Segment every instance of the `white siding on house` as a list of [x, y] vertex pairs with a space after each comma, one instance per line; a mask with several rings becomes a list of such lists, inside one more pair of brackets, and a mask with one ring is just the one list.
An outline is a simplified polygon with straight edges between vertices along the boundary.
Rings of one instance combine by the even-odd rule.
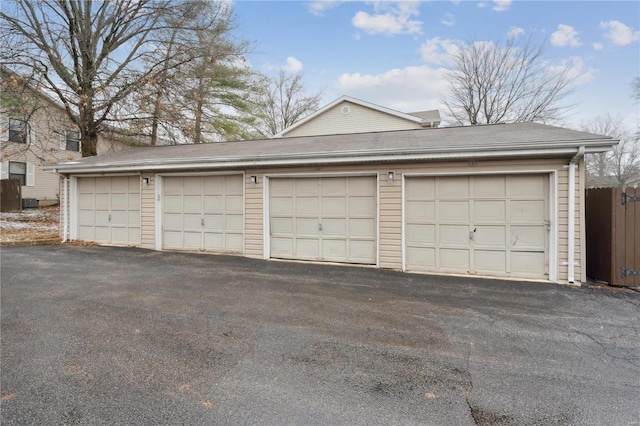
[[367, 132], [377, 132], [395, 130], [401, 130], [420, 129], [423, 127], [418, 123], [414, 122], [379, 111], [359, 105], [351, 103], [347, 101], [343, 101], [311, 120], [285, 133], [282, 137], [292, 137], [316, 135], [360, 133]]

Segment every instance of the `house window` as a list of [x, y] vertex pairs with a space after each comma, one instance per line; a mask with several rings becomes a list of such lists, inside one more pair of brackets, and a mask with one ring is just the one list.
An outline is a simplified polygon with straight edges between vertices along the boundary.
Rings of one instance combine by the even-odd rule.
[[78, 131], [66, 131], [66, 150], [75, 151], [80, 151], [80, 135]]
[[19, 179], [22, 186], [26, 185], [26, 180], [27, 168], [26, 163], [22, 162], [9, 162], [9, 179]]
[[27, 122], [23, 120], [9, 118], [9, 141], [13, 142], [22, 143], [27, 143]]

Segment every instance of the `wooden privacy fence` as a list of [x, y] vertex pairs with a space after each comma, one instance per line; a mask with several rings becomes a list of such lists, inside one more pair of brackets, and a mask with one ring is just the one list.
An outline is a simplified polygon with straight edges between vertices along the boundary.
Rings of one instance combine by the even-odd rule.
[[4, 179], [0, 181], [0, 211], [7, 212], [17, 210], [21, 210], [21, 185], [19, 179]]
[[628, 188], [623, 192], [622, 188], [601, 188], [599, 189], [588, 189], [586, 195], [586, 234], [587, 256], [587, 276], [618, 286], [640, 286], [640, 188]]

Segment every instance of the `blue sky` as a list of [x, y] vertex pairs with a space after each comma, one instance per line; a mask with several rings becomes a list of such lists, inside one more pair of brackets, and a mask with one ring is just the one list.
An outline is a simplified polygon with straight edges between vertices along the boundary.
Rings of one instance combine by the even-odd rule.
[[630, 97], [632, 79], [640, 74], [640, 1], [487, 1], [377, 2], [337, 1], [238, 1], [234, 3], [240, 37], [254, 41], [254, 50], [249, 59], [254, 69], [273, 74], [282, 68], [294, 72], [303, 72], [306, 85], [312, 90], [324, 90], [323, 105], [342, 95], [348, 95], [405, 112], [429, 109], [443, 109], [440, 101], [447, 92], [443, 74], [451, 51], [460, 40], [480, 41], [503, 40], [509, 34], [548, 40], [550, 67], [569, 67], [578, 77], [579, 85], [569, 101], [574, 105], [562, 124], [575, 125], [594, 116], [607, 113], [624, 116], [632, 127], [639, 123], [640, 105]]

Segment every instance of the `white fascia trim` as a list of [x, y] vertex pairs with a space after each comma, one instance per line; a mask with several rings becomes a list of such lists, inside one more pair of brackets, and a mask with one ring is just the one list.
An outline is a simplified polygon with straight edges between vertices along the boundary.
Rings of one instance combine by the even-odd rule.
[[271, 138], [280, 138], [287, 133], [312, 120], [323, 113], [344, 101], [348, 102], [368, 108], [404, 119], [421, 125], [423, 121], [421, 118], [394, 110], [378, 105], [358, 99], [343, 95], [312, 114], [293, 124], [287, 128], [272, 136]]
[[[280, 166], [299, 166], [311, 164], [333, 164], [379, 162], [387, 162], [470, 159], [475, 158], [516, 157], [526, 157], [538, 155], [564, 155], [575, 154], [576, 150], [573, 146], [564, 148], [553, 148], [518, 150], [509, 149], [490, 151], [475, 151], [420, 153], [400, 153], [396, 150], [396, 155], [380, 153], [375, 155], [365, 155], [360, 151], [353, 153], [340, 153], [319, 157], [316, 153], [303, 156], [294, 154], [271, 159], [234, 159], [230, 158], [225, 161], [208, 161], [204, 159], [166, 159], [137, 161], [133, 163], [107, 164], [102, 165], [98, 164], [79, 166], [70, 165], [66, 168], [63, 163], [56, 166], [60, 173], [128, 172], [137, 172], [148, 170], [159, 172], [186, 168], [197, 169], [236, 168]], [[587, 148], [586, 153], [607, 151], [600, 149], [591, 151]]]

